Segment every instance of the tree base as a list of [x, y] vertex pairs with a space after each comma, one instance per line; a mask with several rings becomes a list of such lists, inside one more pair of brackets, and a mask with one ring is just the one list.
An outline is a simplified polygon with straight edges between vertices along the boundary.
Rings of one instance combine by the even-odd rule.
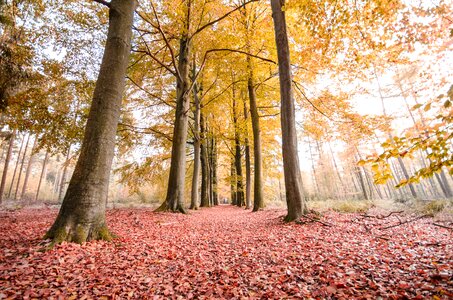
[[90, 241], [95, 240], [100, 240], [111, 241], [114, 237], [105, 224], [99, 225], [92, 224], [88, 225], [84, 224], [78, 224], [67, 224], [55, 227], [53, 227], [45, 234], [44, 239], [52, 239], [50, 246], [52, 248], [55, 244], [59, 244], [65, 241], [68, 242], [72, 242], [80, 244]]
[[185, 208], [181, 205], [175, 205], [177, 206], [173, 208], [168, 205], [167, 201], [164, 201], [158, 208], [153, 211], [158, 212], [170, 212], [187, 214], [187, 212]]

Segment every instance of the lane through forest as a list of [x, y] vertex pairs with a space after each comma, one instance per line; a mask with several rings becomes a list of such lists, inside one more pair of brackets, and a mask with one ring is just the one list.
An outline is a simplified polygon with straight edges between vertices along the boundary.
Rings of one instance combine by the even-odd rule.
[[319, 223], [297, 224], [286, 224], [281, 221], [285, 210], [266, 210], [255, 213], [231, 206], [221, 206], [193, 211], [188, 214], [155, 213], [146, 209], [131, 209], [109, 210], [108, 215], [109, 226], [119, 237], [112, 242], [96, 241], [81, 245], [64, 243], [47, 252], [41, 252], [44, 243], [40, 239], [55, 218], [57, 211], [46, 209], [26, 209], [12, 212], [0, 211], [0, 298], [57, 298], [61, 296], [74, 299], [106, 298], [131, 299], [155, 296], [159, 299], [196, 299], [225, 298], [229, 299], [334, 298], [390, 297], [399, 298], [423, 298], [435, 296], [445, 300], [453, 296], [452, 280], [453, 246], [451, 230], [433, 227], [431, 219], [421, 219], [415, 222], [383, 230], [385, 224], [397, 224], [397, 219], [392, 216], [383, 220], [361, 218], [356, 215], [328, 212], [322, 219], [333, 226], [327, 227]]

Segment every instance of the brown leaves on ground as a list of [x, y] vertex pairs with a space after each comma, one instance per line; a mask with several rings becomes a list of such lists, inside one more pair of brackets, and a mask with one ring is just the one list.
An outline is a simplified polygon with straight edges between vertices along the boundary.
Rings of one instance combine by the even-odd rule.
[[326, 299], [375, 299], [379, 297], [394, 299], [448, 299], [453, 297], [453, 242], [451, 230], [432, 226], [429, 219], [423, 219], [386, 230], [375, 220], [361, 220], [355, 215], [328, 213], [322, 219], [333, 226], [327, 227], [317, 222], [304, 224], [286, 224], [281, 221], [282, 210], [271, 210], [252, 213], [229, 205], [192, 212], [188, 215], [152, 212], [148, 210], [113, 210], [108, 212], [109, 227], [120, 237], [112, 242], [91, 242], [81, 245], [64, 243], [47, 252], [40, 252], [43, 246], [42, 236], [57, 214], [55, 210], [26, 210], [0, 213], [0, 298], [23, 299], [40, 298], [59, 299], [131, 299], [146, 298], [167, 299], [283, 299], [305, 298]]

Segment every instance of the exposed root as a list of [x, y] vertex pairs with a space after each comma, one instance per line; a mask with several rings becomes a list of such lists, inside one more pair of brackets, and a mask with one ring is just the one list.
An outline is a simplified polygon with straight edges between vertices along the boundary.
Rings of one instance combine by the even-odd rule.
[[57, 244], [64, 242], [72, 242], [76, 243], [81, 244], [88, 241], [96, 240], [100, 240], [111, 241], [114, 237], [105, 224], [97, 226], [92, 224], [88, 225], [82, 224], [75, 224], [71, 225], [64, 225], [52, 228], [45, 234], [44, 239], [50, 239], [51, 241], [49, 245], [47, 246], [47, 250], [53, 248]]

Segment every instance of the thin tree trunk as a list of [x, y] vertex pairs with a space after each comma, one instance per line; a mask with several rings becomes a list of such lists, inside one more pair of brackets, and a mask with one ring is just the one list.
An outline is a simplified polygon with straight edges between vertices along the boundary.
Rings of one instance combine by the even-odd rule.
[[5, 160], [0, 188], [0, 204], [2, 203], [3, 195], [4, 194], [6, 181], [9, 164], [11, 159], [14, 142], [16, 134], [16, 129], [14, 129], [13, 132], [10, 137], [8, 148]]
[[230, 182], [231, 200], [232, 198], [231, 203], [233, 205], [237, 205], [237, 202], [236, 198], [237, 194], [236, 189], [236, 181], [235, 177], [236, 177], [235, 171], [236, 173], [235, 162], [234, 164], [235, 160], [234, 157], [232, 157], [230, 167], [230, 174], [231, 178]]
[[[382, 94], [382, 90], [379, 79], [376, 72], [375, 68], [373, 68], [376, 81], [378, 86], [378, 90], [382, 106], [384, 116], [387, 116], [384, 100], [384, 98]], [[409, 175], [405, 166], [404, 162], [401, 157], [398, 156], [397, 159], [404, 176], [404, 177], [407, 181], [409, 179]], [[413, 198], [417, 198], [417, 195], [414, 187], [412, 183], [409, 183], [408, 185]], [[388, 132], [389, 141], [393, 144], [393, 138], [392, 133]]]
[[[193, 173], [191, 191], [191, 202], [190, 209], [198, 210], [199, 194], [199, 185], [200, 163], [200, 103], [198, 95], [198, 88], [196, 82], [193, 89], [194, 107], [194, 130], [193, 128], [194, 141], [193, 145], [194, 149], [194, 154]], [[192, 68], [192, 75], [194, 79], [196, 74], [195, 65], [195, 59]]]
[[114, 153], [116, 132], [119, 119], [126, 74], [131, 45], [133, 18], [136, 5], [136, 0], [110, 0], [109, 5], [109, 25], [106, 44], [102, 61], [85, 130], [79, 158], [77, 162], [65, 196], [57, 218], [45, 237], [52, 239], [54, 243], [69, 241], [80, 243], [91, 240], [102, 239], [112, 239], [106, 224], [105, 215], [110, 174]]
[[33, 162], [34, 162], [35, 153], [34, 153], [37, 146], [38, 137], [36, 136], [32, 147], [30, 156], [28, 162], [25, 176], [20, 197], [23, 200], [27, 189], [29, 177], [31, 172]]
[[213, 150], [212, 169], [212, 176], [213, 196], [213, 204], [215, 205], [219, 205], [218, 192], [218, 187], [217, 168], [217, 142], [215, 137], [213, 133]]
[[200, 134], [201, 142], [200, 146], [201, 158], [200, 156], [201, 162], [201, 171], [202, 175], [201, 186], [201, 196], [200, 207], [209, 207], [209, 195], [208, 191], [209, 187], [208, 176], [209, 166], [208, 168], [207, 145], [207, 141], [205, 119], [201, 113], [200, 120]]
[[261, 140], [261, 135], [260, 130], [259, 117], [256, 99], [256, 93], [254, 88], [253, 77], [253, 73], [251, 65], [251, 60], [249, 56], [247, 56], [248, 66], [249, 71], [248, 86], [249, 97], [252, 126], [253, 138], [254, 167], [254, 200], [253, 211], [255, 212], [264, 207], [263, 193], [262, 178], [262, 163]]
[[316, 169], [314, 163], [314, 157], [310, 138], [308, 138], [309, 150], [311, 163], [312, 169], [313, 178], [315, 189], [315, 193], [319, 198], [321, 195], [321, 193], [320, 188], [318, 183]]
[[24, 166], [24, 163], [26, 155], [28, 148], [30, 137], [30, 133], [27, 138], [27, 139], [23, 155], [19, 171], [18, 181], [17, 182], [15, 192], [14, 199], [17, 200], [18, 192], [21, 179], [22, 175], [22, 171]]
[[246, 191], [245, 195], [246, 203], [246, 209], [248, 209], [252, 208], [251, 189], [251, 171], [250, 150], [250, 145], [248, 135], [248, 112], [247, 108], [246, 101], [244, 101], [244, 107], [245, 129], [245, 157], [246, 179]]
[[20, 164], [21, 159], [20, 159], [22, 152], [24, 144], [25, 138], [25, 133], [23, 137], [21, 140], [19, 151], [17, 155], [17, 158], [14, 170], [12, 179], [10, 185], [7, 198], [11, 198], [11, 194], [13, 189], [16, 176], [18, 168]]
[[233, 120], [234, 132], [235, 154], [235, 163], [236, 173], [235, 171], [236, 177], [236, 205], [241, 208], [245, 203], [244, 196], [243, 179], [242, 168], [242, 164], [241, 157], [242, 159], [241, 148], [240, 137], [238, 121], [238, 117], [236, 97], [236, 91], [235, 86], [233, 83], [232, 98], [232, 106]]
[[39, 198], [39, 196], [43, 179], [45, 176], [48, 159], [49, 152], [47, 149], [43, 163], [40, 177], [39, 181], [35, 198], [35, 202], [38, 202]]
[[284, 11], [282, 11], [282, 5], [284, 5], [284, 1], [278, 0], [271, 0], [272, 14], [274, 22], [275, 36], [278, 57], [281, 101], [282, 146], [283, 162], [288, 213], [284, 220], [289, 221], [293, 221], [298, 219], [308, 211], [303, 195], [303, 189], [297, 147], [297, 134], [295, 124], [295, 113], [294, 100], [292, 88], [292, 81], [288, 40], [286, 29], [286, 23]]

